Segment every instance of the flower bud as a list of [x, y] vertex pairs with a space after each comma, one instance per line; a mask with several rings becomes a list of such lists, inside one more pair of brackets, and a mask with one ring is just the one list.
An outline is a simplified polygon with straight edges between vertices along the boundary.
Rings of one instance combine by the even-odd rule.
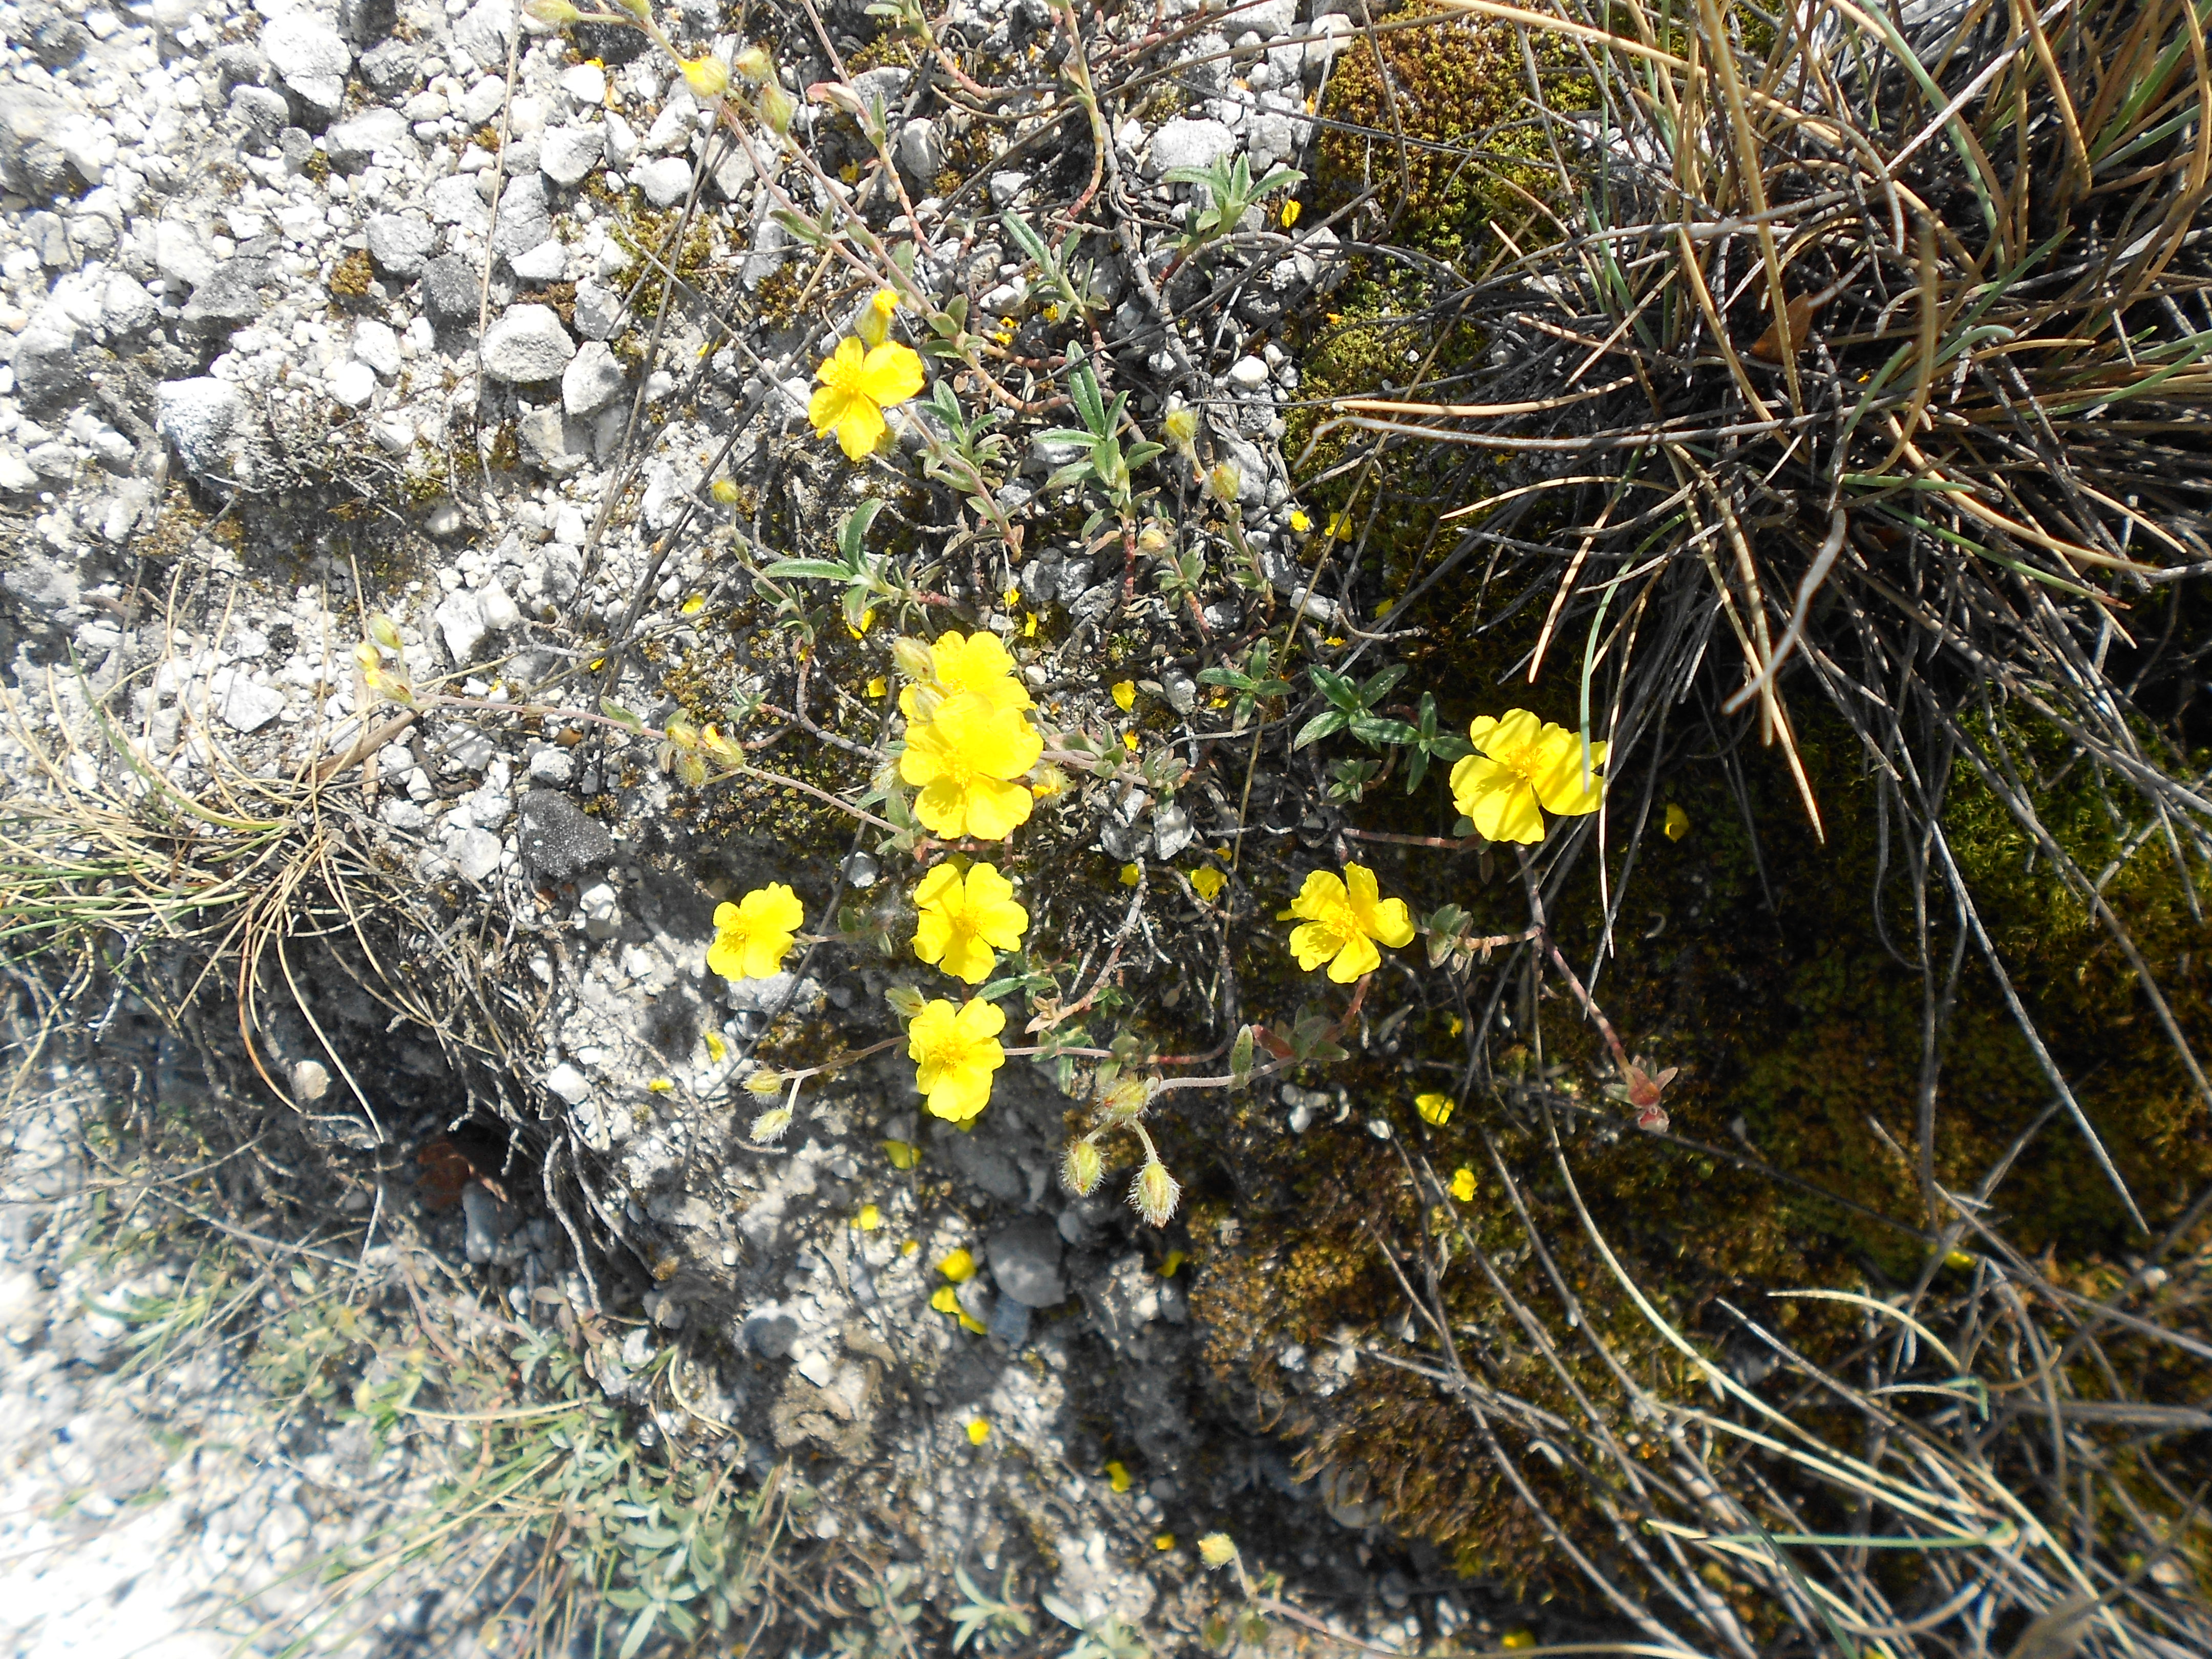
[[710, 100], [720, 98], [727, 89], [731, 79], [729, 69], [713, 55], [704, 55], [696, 59], [682, 60], [683, 77], [695, 98], [701, 100]]
[[777, 1071], [764, 1067], [753, 1071], [744, 1080], [744, 1086], [750, 1094], [762, 1098], [776, 1098], [783, 1093], [787, 1079]]
[[919, 640], [903, 636], [894, 641], [891, 647], [895, 665], [903, 678], [918, 684], [927, 684], [934, 679], [934, 659], [927, 644]]
[[364, 639], [354, 647], [354, 656], [356, 662], [365, 676], [373, 675], [380, 672], [382, 660], [381, 653], [375, 644]]
[[1101, 1102], [1103, 1121], [1107, 1127], [1119, 1127], [1133, 1121], [1142, 1116], [1151, 1092], [1149, 1079], [1139, 1076], [1128, 1076], [1118, 1079], [1103, 1092]]
[[1137, 538], [1137, 550], [1144, 556], [1156, 557], [1167, 551], [1171, 544], [1168, 533], [1158, 520], [1148, 520], [1139, 531]]
[[678, 752], [674, 757], [674, 769], [679, 781], [687, 787], [696, 788], [705, 785], [709, 771], [703, 758], [695, 751], [687, 750]]
[[933, 720], [944, 700], [942, 694], [933, 685], [925, 684], [908, 688], [908, 695], [902, 697], [901, 707], [911, 723], [922, 724]]
[[1197, 1542], [1201, 1562], [1207, 1571], [1218, 1570], [1237, 1559], [1239, 1553], [1232, 1540], [1225, 1534], [1215, 1533], [1202, 1536]]
[[766, 1145], [773, 1144], [787, 1130], [794, 1115], [789, 1108], [777, 1107], [763, 1113], [754, 1119], [749, 1132], [750, 1139], [757, 1144]]
[[679, 715], [669, 718], [664, 729], [667, 741], [679, 750], [692, 750], [698, 745], [699, 738], [697, 731], [686, 718]]
[[1198, 417], [1195, 410], [1188, 406], [1179, 406], [1168, 411], [1162, 419], [1162, 436], [1171, 447], [1180, 451], [1187, 452], [1193, 447], [1198, 428]]
[[875, 294], [855, 323], [854, 332], [871, 349], [884, 343], [888, 336], [890, 319], [896, 307], [898, 297], [895, 291], [884, 288]]
[[367, 630], [371, 638], [385, 650], [398, 653], [403, 649], [403, 641], [398, 628], [391, 617], [381, 613], [373, 613], [367, 619]]
[[579, 9], [567, 0], [528, 0], [523, 9], [526, 15], [537, 21], [555, 27], [562, 27], [577, 22], [582, 15]]
[[709, 487], [709, 495], [718, 505], [731, 506], [737, 502], [739, 493], [738, 486], [733, 480], [725, 477], [715, 479]]
[[884, 1000], [900, 1020], [909, 1022], [920, 1015], [927, 1005], [927, 1000], [912, 985], [895, 984], [886, 988], [884, 994]]
[[615, 0], [615, 3], [637, 18], [650, 26], [652, 20], [650, 0]]
[[1174, 1213], [1180, 1197], [1180, 1186], [1163, 1164], [1155, 1158], [1148, 1158], [1133, 1182], [1128, 1200], [1147, 1223], [1156, 1227], [1163, 1227]]
[[700, 742], [704, 750], [720, 765], [733, 767], [741, 763], [743, 757], [742, 749], [737, 742], [726, 735], [716, 726], [709, 725], [701, 729]]
[[764, 84], [775, 79], [775, 69], [771, 57], [764, 46], [757, 44], [748, 47], [735, 58], [731, 67], [734, 73], [755, 85]]
[[758, 94], [757, 106], [760, 118], [763, 124], [780, 136], [789, 133], [796, 111], [795, 102], [775, 81], [771, 79], [763, 85]]
[[1079, 1139], [1069, 1145], [1064, 1155], [1060, 1173], [1061, 1184], [1071, 1193], [1078, 1196], [1087, 1196], [1095, 1190], [1103, 1177], [1103, 1158], [1095, 1144], [1087, 1139]]
[[1207, 489], [1217, 501], [1224, 505], [1233, 506], [1239, 501], [1242, 489], [1242, 476], [1238, 468], [1231, 462], [1223, 461], [1215, 465], [1206, 474]]

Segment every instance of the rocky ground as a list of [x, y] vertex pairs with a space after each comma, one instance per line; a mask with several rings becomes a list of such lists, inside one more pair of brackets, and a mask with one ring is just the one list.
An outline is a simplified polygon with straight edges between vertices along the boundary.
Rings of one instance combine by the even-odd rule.
[[[842, 77], [797, 8], [774, 16], [797, 124], [828, 171], [803, 176], [757, 126], [738, 141], [634, 33], [544, 28], [507, 0], [106, 5], [0, 5], [0, 552], [10, 787], [81, 803], [143, 793], [240, 803], [342, 757], [343, 801], [321, 804], [384, 890], [419, 890], [412, 1021], [337, 980], [263, 1006], [262, 1075], [353, 1171], [364, 1206], [471, 1272], [487, 1307], [559, 1324], [643, 1438], [803, 1468], [823, 1497], [802, 1530], [914, 1566], [937, 1603], [956, 1565], [994, 1585], [1008, 1569], [1086, 1624], [1118, 1619], [1172, 1648], [1221, 1597], [1194, 1554], [1201, 1532], [1240, 1532], [1331, 1622], [1389, 1646], [1514, 1623], [1371, 1528], [1370, 1510], [1292, 1475], [1285, 1449], [1204, 1401], [1181, 1259], [1206, 1241], [1142, 1230], [1109, 1197], [1071, 1200], [1054, 1182], [1067, 1103], [1044, 1071], [1011, 1070], [982, 1133], [918, 1117], [902, 1060], [844, 1073], [773, 1150], [744, 1138], [751, 1048], [778, 1019], [842, 1040], [875, 1034], [885, 974], [854, 953], [817, 952], [777, 979], [732, 984], [705, 968], [715, 898], [793, 869], [773, 829], [692, 840], [675, 781], [573, 719], [426, 719], [390, 733], [354, 657], [368, 612], [392, 618], [405, 674], [485, 705], [611, 691], [656, 721], [675, 705], [666, 667], [712, 646], [704, 620], [753, 592], [731, 558], [770, 521], [826, 534], [843, 468], [805, 422], [812, 368], [853, 313], [775, 208], [827, 202], [853, 139], [803, 88]], [[362, 1512], [320, 1502], [344, 1450], [273, 1438], [223, 1347], [153, 1376], [118, 1370], [134, 1324], [100, 1299], [149, 1285], [80, 1260], [19, 1196], [5, 1257], [6, 1379], [5, 1624], [23, 1653], [218, 1651], [201, 1628], [249, 1629], [227, 1599], [322, 1559]], [[1121, 246], [1094, 249], [1103, 341], [1145, 428], [1180, 404], [1202, 410], [1201, 459], [1225, 460], [1259, 575], [1282, 594], [1300, 588], [1281, 415], [1298, 370], [1267, 328], [1334, 279], [1335, 234], [1243, 224], [1238, 264], [1208, 272], [1212, 303], [1169, 314], [1153, 283], [1190, 192], [1164, 175], [1241, 154], [1257, 173], [1304, 155], [1313, 101], [1353, 25], [1340, 9], [1265, 0], [1204, 16], [1185, 1], [1097, 24], [1093, 49], [1149, 40], [1173, 98], [1112, 131], [1111, 190], [1127, 214]], [[1013, 340], [1050, 298], [995, 217], [1066, 199], [1065, 158], [1012, 122], [984, 125], [902, 66], [842, 78], [888, 113], [898, 167], [860, 208], [917, 248], [916, 278]], [[1001, 634], [1057, 605], [1075, 643], [1029, 674], [1042, 697], [1104, 708], [1079, 643], [1125, 591], [1121, 571], [1043, 542], [1008, 584], [981, 568], [944, 586]], [[1175, 859], [1204, 828], [1133, 786], [1071, 802], [1068, 832], [1118, 858]], [[998, 62], [1033, 60], [1054, 15], [1037, 0], [964, 0], [941, 25]], [[58, 1106], [17, 1141], [14, 1181], [80, 1181]], [[475, 1109], [460, 1203], [426, 1201], [422, 1149]], [[1018, 517], [1067, 454], [1024, 433], [997, 501]], [[711, 1], [662, 21], [726, 61], [744, 35]], [[1323, 1392], [1361, 1362], [1350, 1343], [1292, 1368]], [[368, 1622], [396, 1652], [423, 1618], [388, 1596]], [[490, 987], [474, 1021], [443, 1018], [451, 970]], [[876, 36], [859, 4], [826, 14], [841, 56]], [[592, 686], [604, 652], [642, 626], [654, 649]], [[1168, 667], [1146, 693], [1188, 714], [1193, 683]], [[739, 662], [724, 695], [790, 694]], [[406, 1491], [406, 1459], [345, 1476]], [[876, 878], [865, 855], [832, 873], [855, 895]], [[1206, 604], [1207, 627], [1234, 625], [1237, 598]]]

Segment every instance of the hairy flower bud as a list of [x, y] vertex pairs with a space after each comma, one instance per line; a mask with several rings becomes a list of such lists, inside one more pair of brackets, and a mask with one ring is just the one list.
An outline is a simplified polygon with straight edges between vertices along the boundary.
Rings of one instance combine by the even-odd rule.
[[1239, 1552], [1232, 1540], [1226, 1534], [1214, 1533], [1202, 1536], [1198, 1541], [1198, 1548], [1202, 1563], [1206, 1570], [1214, 1571], [1228, 1565], [1237, 1559]]
[[1070, 1143], [1064, 1155], [1060, 1173], [1061, 1182], [1069, 1192], [1078, 1196], [1087, 1196], [1095, 1190], [1103, 1177], [1103, 1158], [1095, 1144], [1086, 1139]]
[[1145, 556], [1156, 557], [1168, 550], [1171, 544], [1169, 534], [1158, 520], [1148, 520], [1139, 531], [1137, 538], [1137, 547], [1139, 553]]
[[934, 659], [927, 644], [919, 640], [903, 636], [893, 641], [891, 647], [895, 665], [902, 678], [917, 684], [927, 684], [933, 679], [935, 672]]
[[1216, 500], [1224, 505], [1233, 506], [1238, 501], [1242, 489], [1242, 474], [1232, 462], [1224, 461], [1216, 464], [1206, 474], [1207, 489]]
[[1157, 1158], [1148, 1158], [1132, 1183], [1128, 1200], [1148, 1224], [1161, 1228], [1175, 1212], [1180, 1196], [1180, 1185]]
[[373, 613], [367, 619], [367, 630], [371, 638], [385, 650], [398, 653], [403, 648], [403, 640], [398, 628], [391, 617], [381, 613]]
[[555, 27], [562, 27], [577, 21], [582, 15], [579, 9], [567, 0], [529, 0], [524, 7], [525, 13], [537, 21]]
[[1144, 1077], [1130, 1076], [1118, 1079], [1103, 1091], [1101, 1097], [1102, 1121], [1108, 1127], [1124, 1126], [1142, 1116], [1151, 1092], [1149, 1080]]
[[786, 1079], [781, 1073], [768, 1067], [754, 1070], [745, 1079], [744, 1085], [749, 1092], [760, 1098], [774, 1098], [781, 1096], [786, 1085]]
[[700, 742], [705, 751], [721, 765], [733, 767], [742, 763], [743, 750], [737, 742], [722, 732], [718, 726], [710, 724], [701, 730]]
[[718, 99], [723, 95], [730, 83], [730, 70], [719, 59], [710, 55], [703, 55], [698, 58], [682, 61], [682, 70], [684, 81], [696, 99], [705, 100]]
[[755, 85], [765, 84], [775, 77], [775, 70], [771, 56], [764, 46], [757, 44], [748, 47], [735, 58], [731, 66], [734, 73]]
[[382, 659], [381, 653], [373, 641], [363, 640], [354, 647], [354, 659], [365, 677], [380, 672]]
[[789, 1108], [777, 1107], [758, 1115], [753, 1121], [749, 1132], [750, 1139], [757, 1144], [769, 1145], [777, 1140], [789, 1127], [793, 1114]]
[[890, 323], [898, 304], [898, 296], [893, 289], [883, 289], [875, 293], [854, 324], [854, 333], [871, 349], [884, 343], [889, 334]]
[[776, 81], [770, 79], [761, 87], [757, 100], [758, 113], [763, 124], [780, 136], [789, 133], [796, 111], [795, 102]]
[[1193, 447], [1198, 428], [1198, 418], [1195, 410], [1187, 406], [1181, 406], [1169, 410], [1162, 418], [1162, 436], [1172, 447], [1186, 453]]

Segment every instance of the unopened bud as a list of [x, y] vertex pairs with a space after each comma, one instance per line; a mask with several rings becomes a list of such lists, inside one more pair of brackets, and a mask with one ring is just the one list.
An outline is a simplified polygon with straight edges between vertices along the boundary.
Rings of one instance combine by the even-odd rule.
[[698, 732], [688, 720], [681, 716], [672, 716], [668, 720], [664, 729], [666, 740], [679, 750], [689, 750], [696, 748], [699, 742]]
[[718, 504], [725, 506], [735, 505], [738, 498], [739, 488], [733, 480], [725, 477], [715, 479], [709, 487], [709, 496]]
[[718, 763], [726, 766], [736, 766], [741, 763], [743, 756], [740, 745], [712, 724], [702, 728], [700, 740], [702, 747]]
[[375, 644], [364, 639], [354, 647], [354, 659], [364, 675], [374, 674], [381, 670], [382, 654]]
[[708, 54], [682, 62], [683, 77], [696, 100], [710, 100], [720, 98], [727, 89], [731, 79], [729, 69], [719, 59]]
[[616, 4], [648, 25], [652, 22], [650, 0], [615, 0]]
[[781, 1096], [786, 1085], [786, 1078], [780, 1073], [768, 1067], [753, 1071], [745, 1079], [744, 1085], [749, 1092], [760, 1098], [775, 1098]]
[[1137, 549], [1141, 555], [1156, 557], [1167, 551], [1170, 545], [1170, 538], [1164, 528], [1156, 520], [1148, 520], [1139, 531], [1137, 538]]
[[674, 757], [674, 770], [680, 782], [688, 787], [696, 788], [704, 785], [709, 774], [704, 757], [692, 750], [687, 750], [678, 752]]
[[582, 15], [579, 9], [567, 0], [529, 0], [523, 9], [526, 14], [536, 21], [554, 27], [564, 27], [579, 21]]
[[1194, 444], [1198, 428], [1198, 417], [1194, 410], [1186, 405], [1170, 410], [1162, 419], [1163, 436], [1170, 446], [1180, 451], [1188, 451]]
[[1103, 1160], [1095, 1144], [1087, 1139], [1080, 1139], [1070, 1144], [1064, 1155], [1060, 1172], [1061, 1183], [1069, 1192], [1078, 1196], [1087, 1196], [1095, 1190], [1103, 1176]]
[[1119, 1127], [1133, 1121], [1142, 1115], [1150, 1095], [1149, 1079], [1131, 1075], [1117, 1080], [1103, 1092], [1101, 1102], [1103, 1120], [1108, 1127]]
[[932, 684], [908, 687], [901, 698], [901, 710], [911, 723], [922, 724], [933, 720], [944, 700], [943, 694]]
[[794, 1115], [788, 1107], [777, 1107], [763, 1113], [754, 1119], [749, 1132], [750, 1139], [755, 1143], [763, 1145], [773, 1144], [787, 1130]]
[[761, 87], [757, 100], [759, 116], [764, 125], [780, 136], [789, 133], [796, 111], [795, 102], [779, 83], [771, 79]]
[[923, 684], [933, 681], [935, 673], [934, 659], [927, 645], [920, 640], [903, 636], [893, 641], [891, 649], [895, 665], [902, 677], [916, 683]]
[[890, 319], [896, 307], [898, 297], [895, 291], [884, 288], [875, 294], [854, 325], [854, 331], [866, 345], [872, 349], [884, 343], [888, 336]]
[[1215, 1533], [1204, 1535], [1198, 1541], [1198, 1547], [1202, 1564], [1207, 1571], [1218, 1570], [1229, 1565], [1238, 1558], [1238, 1551], [1233, 1540], [1225, 1534]]
[[368, 635], [385, 650], [398, 653], [403, 649], [402, 636], [397, 625], [391, 617], [381, 613], [373, 613], [368, 617], [366, 625]]
[[1215, 499], [1224, 505], [1234, 505], [1240, 499], [1242, 489], [1242, 474], [1232, 462], [1222, 461], [1215, 465], [1206, 474], [1207, 488]]
[[1174, 1213], [1179, 1200], [1180, 1186], [1164, 1164], [1155, 1158], [1148, 1159], [1133, 1182], [1128, 1200], [1146, 1222], [1156, 1227], [1163, 1227]]
[[908, 1022], [918, 1017], [927, 1005], [927, 1000], [911, 985], [894, 984], [884, 992], [884, 1000], [897, 1018]]
[[764, 46], [755, 45], [747, 48], [735, 58], [731, 66], [733, 72], [755, 85], [763, 84], [775, 78], [772, 58]]

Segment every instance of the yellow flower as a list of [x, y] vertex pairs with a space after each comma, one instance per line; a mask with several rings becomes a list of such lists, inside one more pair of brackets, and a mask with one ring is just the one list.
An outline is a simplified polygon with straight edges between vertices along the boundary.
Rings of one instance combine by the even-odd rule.
[[713, 916], [717, 935], [707, 955], [709, 969], [731, 979], [763, 979], [775, 975], [795, 942], [794, 931], [804, 923], [805, 910], [792, 887], [778, 882], [747, 893], [738, 904], [721, 903]]
[[1578, 816], [1595, 811], [1601, 804], [1602, 784], [1593, 774], [1604, 763], [1608, 744], [1594, 741], [1589, 747], [1589, 771], [1585, 771], [1579, 735], [1555, 724], [1543, 723], [1531, 712], [1515, 708], [1500, 719], [1483, 715], [1473, 721], [1469, 735], [1478, 752], [1456, 763], [1449, 779], [1455, 805], [1485, 838], [1493, 842], [1532, 843], [1541, 842], [1547, 830], [1538, 805], [1557, 815]]
[[1302, 534], [1308, 532], [1311, 527], [1311, 519], [1303, 509], [1294, 509], [1290, 517], [1289, 523], [1293, 532]]
[[1134, 863], [1123, 865], [1119, 873], [1120, 884], [1133, 888], [1140, 884], [1142, 878], [1142, 869]]
[[1434, 1127], [1443, 1127], [1452, 1115], [1455, 1103], [1446, 1094], [1431, 1091], [1417, 1095], [1415, 1103], [1418, 1113], [1422, 1121]]
[[1227, 878], [1222, 872], [1209, 864], [1193, 872], [1189, 878], [1192, 886], [1202, 900], [1209, 903], [1212, 902], [1226, 883]]
[[1297, 222], [1301, 214], [1301, 204], [1296, 198], [1285, 203], [1280, 214], [1280, 223], [1285, 229], [1291, 228]]
[[1163, 1533], [1155, 1536], [1153, 1542], [1156, 1550], [1163, 1553], [1170, 1552], [1176, 1547], [1176, 1540], [1172, 1533]]
[[1678, 805], [1670, 804], [1666, 807], [1663, 823], [1663, 832], [1670, 841], [1680, 841], [1686, 836], [1691, 827], [1690, 818], [1683, 808]]
[[689, 617], [699, 615], [705, 609], [706, 600], [703, 595], [695, 593], [687, 597], [680, 607], [681, 614]]
[[939, 1287], [931, 1298], [931, 1305], [934, 1310], [956, 1317], [963, 1328], [976, 1334], [984, 1334], [988, 1328], [975, 1319], [959, 1306], [955, 1291], [950, 1285]]
[[712, 1062], [719, 1064], [726, 1058], [727, 1049], [725, 1042], [718, 1032], [709, 1030], [703, 1032], [702, 1036]]
[[1331, 514], [1326, 532], [1330, 538], [1339, 540], [1352, 540], [1356, 533], [1356, 528], [1349, 514], [1340, 511]]
[[1135, 732], [1125, 732], [1122, 735], [1122, 739], [1125, 749], [1133, 753], [1136, 752], [1140, 745], [1140, 741]]
[[886, 431], [883, 410], [906, 401], [919, 393], [924, 382], [921, 359], [908, 346], [890, 342], [866, 349], [860, 339], [848, 337], [818, 367], [816, 378], [823, 384], [813, 393], [807, 413], [817, 437], [835, 433], [848, 459], [857, 463], [871, 453]]
[[1158, 1268], [1158, 1275], [1164, 1278], [1172, 1278], [1187, 1259], [1187, 1254], [1180, 1249], [1171, 1249], [1164, 1258]]
[[958, 1123], [974, 1119], [989, 1102], [994, 1073], [1005, 1064], [1005, 1052], [997, 1037], [1005, 1026], [1005, 1013], [994, 1004], [972, 999], [956, 1011], [951, 1002], [939, 998], [928, 1002], [908, 1026], [908, 1054], [917, 1063], [916, 1087], [925, 1095], [930, 1114]]
[[996, 707], [971, 691], [946, 699], [931, 720], [909, 729], [899, 774], [906, 782], [921, 787], [915, 813], [934, 836], [1000, 841], [1029, 817], [1033, 799], [1029, 791], [1013, 781], [1034, 768], [1042, 752], [1042, 739], [1018, 708]]
[[1225, 1534], [1215, 1533], [1201, 1536], [1197, 1544], [1203, 1565], [1209, 1571], [1218, 1570], [1236, 1560], [1239, 1553], [1232, 1540]]
[[990, 1436], [991, 1429], [988, 1421], [979, 1417], [969, 1420], [966, 1425], [967, 1437], [973, 1445], [981, 1446], [986, 1443]]
[[[995, 709], [1025, 709], [1034, 706], [1031, 697], [1017, 674], [1015, 663], [997, 635], [981, 630], [968, 636], [954, 632], [941, 635], [928, 647], [932, 678], [927, 687], [947, 699], [963, 692], [974, 695]], [[921, 686], [908, 685], [901, 690], [901, 713], [910, 720], [921, 718]]]
[[1505, 1633], [1501, 1639], [1501, 1646], [1509, 1650], [1518, 1650], [1536, 1646], [1536, 1636], [1528, 1629], [1517, 1629]]
[[954, 1284], [963, 1283], [974, 1277], [977, 1270], [977, 1264], [971, 1252], [961, 1247], [950, 1253], [937, 1264], [937, 1270], [945, 1279]]
[[1104, 1465], [1104, 1471], [1109, 1480], [1110, 1488], [1116, 1494], [1125, 1493], [1130, 1489], [1132, 1482], [1129, 1472], [1124, 1464], [1118, 1461], [1112, 1461]]
[[1471, 1168], [1462, 1166], [1455, 1171], [1449, 1185], [1449, 1191], [1453, 1198], [1462, 1203], [1470, 1201], [1474, 1195], [1477, 1186], [1476, 1178]]
[[1133, 708], [1136, 695], [1136, 686], [1133, 681], [1124, 679], [1115, 684], [1111, 688], [1111, 696], [1117, 707], [1126, 712]]
[[1342, 878], [1321, 870], [1310, 873], [1285, 916], [1303, 919], [1304, 925], [1292, 931], [1289, 945], [1302, 969], [1310, 970], [1328, 962], [1330, 980], [1349, 984], [1381, 964], [1376, 940], [1396, 948], [1410, 944], [1415, 933], [1406, 903], [1400, 899], [1380, 900], [1375, 872], [1364, 866], [1349, 863]]
[[877, 291], [854, 325], [855, 331], [864, 344], [872, 349], [882, 346], [888, 337], [890, 319], [897, 307], [898, 296], [894, 290], [884, 289]]
[[1016, 950], [1030, 920], [1026, 909], [1013, 900], [1012, 884], [988, 862], [972, 865], [964, 874], [950, 863], [939, 864], [924, 877], [915, 891], [915, 902], [920, 914], [913, 945], [917, 958], [972, 985], [982, 983], [995, 964], [997, 950]]
[[882, 1224], [882, 1216], [879, 1207], [872, 1204], [866, 1204], [860, 1209], [856, 1217], [855, 1224], [859, 1230], [865, 1231], [872, 1231], [878, 1229]]

